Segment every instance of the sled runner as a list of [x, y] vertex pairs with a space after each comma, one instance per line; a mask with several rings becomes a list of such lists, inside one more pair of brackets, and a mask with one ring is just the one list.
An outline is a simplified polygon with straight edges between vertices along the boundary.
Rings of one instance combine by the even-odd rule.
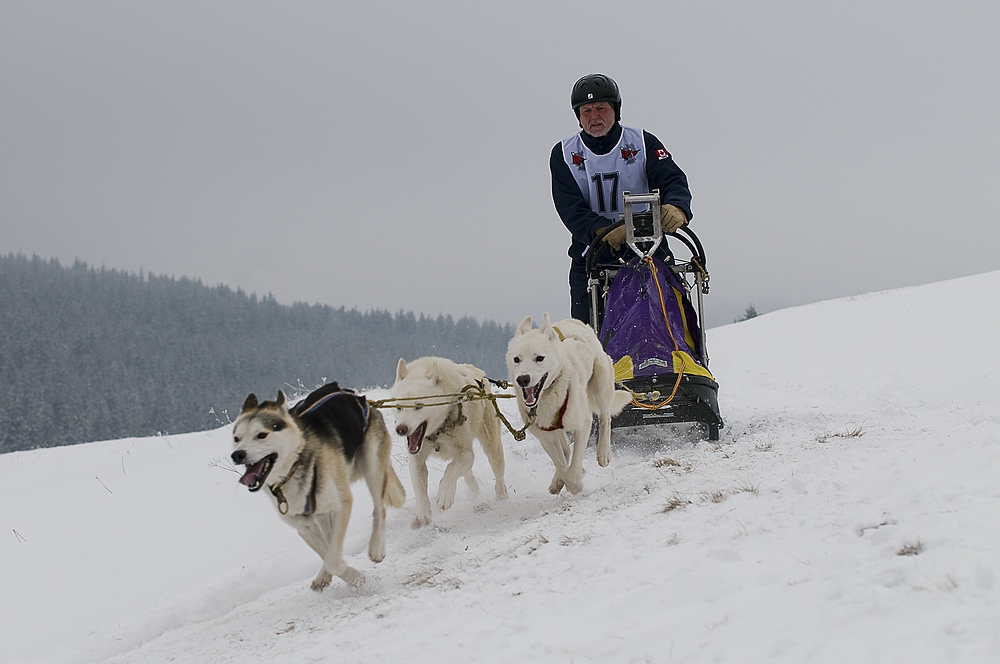
[[[596, 237], [587, 254], [587, 268], [591, 323], [615, 365], [616, 382], [632, 393], [633, 401], [612, 422], [613, 427], [635, 427], [649, 424], [700, 423], [705, 426], [708, 439], [718, 441], [723, 424], [718, 405], [718, 386], [708, 368], [709, 359], [700, 322], [703, 318], [703, 295], [709, 291], [709, 276], [705, 268], [705, 252], [698, 237], [686, 226], [668, 235], [662, 233], [658, 191], [643, 196], [624, 193], [625, 211], [619, 222], [608, 227]], [[625, 244], [615, 256], [603, 238], [612, 230], [624, 225], [626, 230]], [[680, 261], [667, 246], [669, 236], [691, 256]], [[692, 294], [698, 310], [691, 303]]]

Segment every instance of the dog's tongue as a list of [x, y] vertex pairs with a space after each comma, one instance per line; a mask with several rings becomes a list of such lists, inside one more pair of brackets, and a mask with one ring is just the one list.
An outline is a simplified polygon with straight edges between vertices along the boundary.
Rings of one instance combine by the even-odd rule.
[[411, 454], [416, 454], [420, 449], [422, 441], [426, 428], [426, 422], [423, 422], [411, 433], [407, 437], [408, 445], [408, 449]]
[[267, 456], [253, 465], [247, 467], [246, 473], [240, 478], [239, 482], [244, 485], [248, 486], [252, 486], [260, 480], [261, 473], [267, 461]]
[[524, 400], [526, 405], [530, 407], [530, 406], [534, 405], [537, 400], [537, 395], [539, 384], [535, 384], [537, 385], [522, 388]]

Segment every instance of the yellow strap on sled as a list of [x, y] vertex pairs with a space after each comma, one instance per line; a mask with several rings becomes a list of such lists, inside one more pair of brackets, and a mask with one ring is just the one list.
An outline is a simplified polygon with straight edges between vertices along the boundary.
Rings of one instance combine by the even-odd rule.
[[699, 364], [687, 353], [683, 351], [675, 350], [672, 354], [674, 373], [684, 373], [701, 376], [714, 380], [713, 375], [704, 367]]
[[675, 287], [672, 287], [679, 311], [685, 335], [685, 340], [687, 344], [688, 348], [695, 348], [695, 342], [692, 336], [688, 322], [686, 312], [683, 293]]
[[615, 381], [619, 382], [632, 379], [634, 376], [634, 363], [631, 357], [626, 355], [613, 364]]

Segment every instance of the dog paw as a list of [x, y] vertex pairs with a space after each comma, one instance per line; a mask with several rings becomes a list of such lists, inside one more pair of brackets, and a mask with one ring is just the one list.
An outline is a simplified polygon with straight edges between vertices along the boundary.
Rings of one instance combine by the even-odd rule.
[[364, 583], [365, 579], [364, 575], [354, 568], [348, 566], [344, 572], [340, 576], [341, 579], [350, 586], [354, 588], [358, 588]]
[[556, 495], [560, 493], [564, 486], [564, 482], [560, 476], [556, 475], [553, 479], [548, 489], [551, 494]]
[[502, 482], [498, 482], [495, 486], [496, 498], [499, 500], [503, 501], [508, 499], [508, 491], [506, 487]]
[[322, 569], [313, 581], [312, 580], [311, 589], [318, 592], [325, 590], [329, 585], [332, 579], [332, 575], [328, 572]]
[[565, 485], [568, 491], [572, 494], [579, 494], [583, 489], [582, 473], [579, 477], [568, 478], [564, 477]]
[[447, 510], [454, 504], [455, 496], [454, 491], [440, 490], [436, 499], [437, 506], [442, 510]]
[[431, 518], [430, 514], [425, 515], [417, 514], [412, 521], [411, 526], [414, 530], [431, 524]]
[[373, 562], [378, 563], [382, 562], [386, 555], [386, 553], [384, 544], [380, 545], [371, 544], [369, 548], [369, 557]]
[[598, 443], [596, 455], [599, 466], [604, 467], [610, 463], [612, 455], [610, 441]]

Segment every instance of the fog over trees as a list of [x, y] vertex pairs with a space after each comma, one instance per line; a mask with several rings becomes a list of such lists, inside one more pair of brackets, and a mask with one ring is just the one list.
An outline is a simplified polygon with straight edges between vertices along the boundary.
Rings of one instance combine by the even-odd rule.
[[505, 378], [504, 353], [514, 327], [464, 318], [416, 316], [410, 312], [361, 311], [298, 303], [288, 306], [223, 286], [208, 287], [196, 280], [92, 268], [80, 262], [66, 268], [55, 261], [10, 254], [0, 258], [0, 452], [136, 436], [187, 432], [216, 427], [234, 418], [248, 392], [272, 399], [280, 388], [292, 397], [331, 381], [361, 390], [392, 384], [397, 359], [436, 355], [479, 365], [490, 377]]

